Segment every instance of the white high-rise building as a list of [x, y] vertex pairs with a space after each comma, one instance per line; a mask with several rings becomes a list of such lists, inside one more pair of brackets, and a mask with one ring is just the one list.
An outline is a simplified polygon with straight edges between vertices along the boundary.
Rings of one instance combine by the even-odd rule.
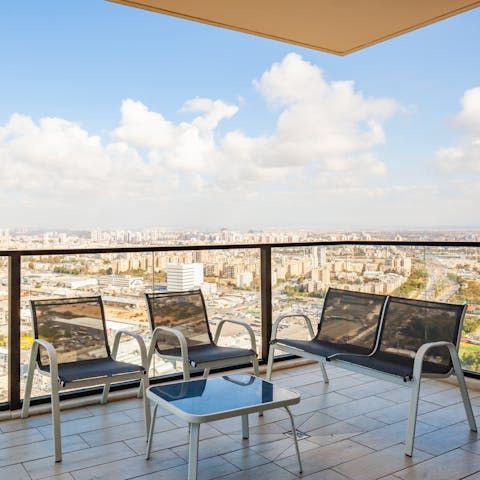
[[326, 247], [320, 247], [318, 251], [318, 266], [321, 267], [325, 267], [327, 264], [327, 258], [326, 251]]
[[311, 265], [312, 269], [314, 269], [318, 268], [319, 262], [318, 251], [318, 247], [314, 246], [313, 248], [312, 246], [311, 259]]
[[167, 291], [187, 291], [196, 288], [200, 288], [203, 282], [203, 263], [171, 263], [167, 265]]
[[236, 285], [239, 287], [248, 287], [252, 284], [253, 280], [253, 273], [248, 271], [240, 273], [236, 276]]

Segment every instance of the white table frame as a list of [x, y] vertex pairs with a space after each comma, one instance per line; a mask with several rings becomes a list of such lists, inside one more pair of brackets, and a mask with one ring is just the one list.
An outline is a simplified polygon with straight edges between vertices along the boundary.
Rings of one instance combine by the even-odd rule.
[[[248, 414], [257, 413], [261, 413], [264, 411], [279, 408], [284, 408], [287, 412], [290, 420], [293, 438], [299, 466], [300, 474], [303, 471], [293, 415], [288, 407], [300, 403], [300, 394], [274, 385], [273, 388], [287, 394], [286, 398], [265, 403], [259, 403], [229, 410], [217, 411], [203, 415], [195, 415], [184, 411], [153, 393], [151, 389], [156, 387], [151, 387], [147, 389], [147, 396], [154, 404], [152, 413], [145, 457], [147, 461], [150, 457], [157, 410], [159, 406], [171, 412], [180, 418], [188, 422], [189, 430], [189, 450], [188, 473], [188, 480], [197, 480], [198, 472], [198, 457], [200, 425], [204, 423], [239, 416], [241, 416], [242, 422], [242, 436], [245, 440], [249, 438], [249, 427]], [[208, 382], [214, 380], [215, 377], [208, 379], [201, 379]], [[202, 380], [192, 380], [183, 383], [193, 382]], [[266, 380], [260, 379], [265, 382]]]

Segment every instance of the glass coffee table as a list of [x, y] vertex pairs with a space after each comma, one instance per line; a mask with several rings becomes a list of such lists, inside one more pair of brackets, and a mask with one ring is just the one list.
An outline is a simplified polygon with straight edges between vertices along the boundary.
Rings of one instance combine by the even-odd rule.
[[232, 374], [207, 379], [193, 380], [170, 384], [148, 387], [147, 396], [154, 404], [146, 454], [146, 460], [150, 457], [156, 413], [159, 406], [167, 410], [189, 423], [189, 451], [188, 480], [197, 480], [198, 462], [199, 430], [202, 423], [238, 416], [242, 417], [242, 435], [246, 440], [249, 435], [248, 414], [257, 413], [276, 408], [285, 408], [290, 419], [300, 472], [302, 468], [293, 416], [288, 407], [300, 403], [300, 395], [295, 392], [276, 386], [270, 382], [254, 376], [245, 374]]

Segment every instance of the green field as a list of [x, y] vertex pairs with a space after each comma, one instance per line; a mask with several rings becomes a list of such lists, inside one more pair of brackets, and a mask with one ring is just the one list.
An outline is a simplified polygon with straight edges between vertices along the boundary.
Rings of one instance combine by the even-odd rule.
[[465, 343], [461, 343], [459, 350], [459, 356], [464, 369], [478, 371], [480, 368], [480, 345]]

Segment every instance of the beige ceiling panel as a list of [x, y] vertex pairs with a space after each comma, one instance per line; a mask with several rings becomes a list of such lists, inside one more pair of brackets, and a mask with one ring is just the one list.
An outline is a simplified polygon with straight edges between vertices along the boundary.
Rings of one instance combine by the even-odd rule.
[[477, 7], [480, 6], [480, 1], [450, 0], [135, 0], [108, 0], [118, 3], [261, 36], [340, 55], [344, 55]]

